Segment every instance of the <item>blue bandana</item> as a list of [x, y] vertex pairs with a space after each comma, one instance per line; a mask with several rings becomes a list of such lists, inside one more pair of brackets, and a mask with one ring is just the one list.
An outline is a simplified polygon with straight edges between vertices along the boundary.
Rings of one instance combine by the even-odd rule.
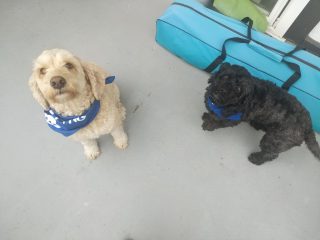
[[[213, 103], [209, 97], [207, 99], [207, 105], [208, 107], [218, 118], [223, 119], [224, 119], [222, 112], [223, 108], [217, 106]], [[241, 119], [242, 113], [235, 113], [237, 114], [231, 115], [225, 118], [226, 119], [232, 121], [240, 121]]]
[[[96, 116], [99, 111], [100, 107], [100, 101], [96, 100], [95, 100], [87, 110], [80, 115], [72, 116], [63, 116], [57, 113], [52, 109], [46, 110], [44, 112], [46, 121], [49, 127], [53, 130], [67, 137], [73, 134], [82, 128], [83, 128], [92, 122]], [[110, 76], [105, 79], [105, 84], [109, 84], [113, 82], [115, 78], [114, 76]]]

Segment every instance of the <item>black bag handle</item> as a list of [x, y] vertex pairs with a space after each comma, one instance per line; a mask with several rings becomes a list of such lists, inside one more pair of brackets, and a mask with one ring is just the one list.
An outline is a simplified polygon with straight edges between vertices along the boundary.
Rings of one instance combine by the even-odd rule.
[[[210, 73], [215, 69], [221, 64], [222, 64], [225, 59], [227, 56], [226, 48], [226, 44], [229, 42], [245, 43], [249, 44], [252, 39], [252, 33], [251, 35], [252, 30], [253, 22], [249, 17], [246, 17], [241, 20], [244, 24], [248, 24], [247, 31], [247, 38], [242, 38], [238, 37], [230, 38], [225, 40], [222, 46], [221, 54], [208, 65], [204, 70], [205, 71], [209, 73]], [[300, 66], [298, 64], [294, 63], [288, 61], [283, 59], [282, 62], [286, 64], [289, 68], [293, 70], [294, 72], [284, 83], [282, 86], [283, 89], [288, 90], [294, 83], [298, 81], [301, 76]], [[293, 55], [293, 53], [294, 53], [302, 49], [300, 46], [296, 46], [293, 50], [285, 54], [283, 57], [289, 57]]]
[[240, 21], [246, 24], [248, 24], [247, 31], [247, 38], [251, 41], [252, 39], [251, 34], [253, 25], [253, 21], [250, 17], [246, 17], [244, 18]]
[[210, 73], [220, 65], [225, 59], [227, 55], [226, 48], [226, 44], [229, 42], [247, 43], [251, 42], [250, 41], [250, 40], [242, 38], [236, 37], [233, 38], [230, 38], [225, 40], [222, 47], [221, 55], [220, 55], [207, 67], [203, 70], [205, 71], [209, 73]]
[[[294, 63], [288, 61], [283, 59], [282, 62], [284, 62], [288, 67], [294, 71], [293, 75], [290, 76], [287, 81], [285, 81], [281, 88], [288, 91], [291, 86], [296, 82], [298, 81], [301, 76], [301, 72], [300, 67], [298, 64]], [[292, 56], [295, 52], [299, 51], [302, 49], [298, 44], [294, 49], [284, 55], [284, 57], [288, 57]]]
[[225, 59], [227, 55], [226, 48], [226, 44], [229, 42], [248, 43], [250, 42], [251, 38], [251, 32], [253, 24], [253, 20], [248, 17], [246, 17], [241, 20], [244, 24], [248, 23], [247, 34], [247, 39], [242, 38], [238, 37], [230, 38], [225, 40], [222, 47], [221, 55], [220, 55], [208, 66], [204, 69], [206, 72], [210, 73], [222, 63]]

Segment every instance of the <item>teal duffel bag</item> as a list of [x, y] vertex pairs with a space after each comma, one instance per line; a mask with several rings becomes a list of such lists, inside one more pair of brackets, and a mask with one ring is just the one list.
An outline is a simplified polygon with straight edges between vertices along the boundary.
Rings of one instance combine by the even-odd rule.
[[304, 50], [273, 38], [265, 34], [252, 29], [252, 21], [247, 18], [241, 22], [225, 16], [215, 11], [211, 10], [194, 0], [176, 0], [157, 21], [156, 41], [162, 46], [177, 56], [194, 66], [210, 73], [215, 71], [220, 64], [224, 61], [240, 65], [248, 69], [251, 74], [259, 78], [269, 80], [286, 89], [292, 94], [296, 96], [309, 111], [311, 115], [314, 129], [320, 133], [320, 58]]

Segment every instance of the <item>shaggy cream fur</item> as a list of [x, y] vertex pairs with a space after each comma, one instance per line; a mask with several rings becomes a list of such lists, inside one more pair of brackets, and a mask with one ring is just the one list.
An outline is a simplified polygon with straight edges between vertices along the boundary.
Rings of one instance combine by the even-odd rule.
[[[109, 74], [93, 63], [84, 62], [67, 51], [62, 49], [52, 49], [44, 51], [35, 61], [32, 74], [29, 80], [29, 85], [34, 97], [44, 109], [52, 108], [58, 113], [64, 116], [68, 116], [79, 115], [90, 106], [95, 99], [100, 100], [100, 110], [95, 119], [87, 126], [81, 129], [68, 138], [81, 142], [84, 148], [84, 153], [88, 159], [96, 159], [100, 154], [100, 150], [97, 140], [101, 135], [111, 134], [114, 140], [114, 144], [121, 149], [126, 149], [128, 140], [127, 135], [123, 129], [123, 121], [125, 118], [125, 109], [120, 101], [120, 91], [115, 83], [105, 85], [104, 80]], [[61, 89], [55, 89], [50, 84], [50, 80], [57, 76], [62, 77], [66, 80], [66, 85]]]

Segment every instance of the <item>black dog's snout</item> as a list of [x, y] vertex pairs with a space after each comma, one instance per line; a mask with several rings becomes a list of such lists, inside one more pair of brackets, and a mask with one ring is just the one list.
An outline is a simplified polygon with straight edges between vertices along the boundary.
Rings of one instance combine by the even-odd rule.
[[59, 76], [55, 76], [51, 78], [50, 83], [51, 87], [53, 87], [55, 89], [61, 89], [66, 85], [66, 81], [63, 77]]

